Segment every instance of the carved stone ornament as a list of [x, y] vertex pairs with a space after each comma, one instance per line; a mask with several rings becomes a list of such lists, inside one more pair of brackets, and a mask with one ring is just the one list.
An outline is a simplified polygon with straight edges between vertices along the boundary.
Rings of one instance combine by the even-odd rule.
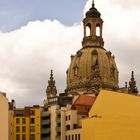
[[101, 81], [100, 70], [98, 64], [97, 63], [93, 66], [92, 67], [92, 72], [90, 81], [91, 91], [92, 93], [97, 94], [98, 94], [101, 88]]

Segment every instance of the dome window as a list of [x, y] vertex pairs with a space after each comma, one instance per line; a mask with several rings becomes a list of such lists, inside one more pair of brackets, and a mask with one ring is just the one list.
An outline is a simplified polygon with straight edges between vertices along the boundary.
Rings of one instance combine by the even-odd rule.
[[91, 24], [89, 22], [86, 26], [86, 37], [91, 36]]
[[96, 36], [99, 36], [97, 37], [101, 36], [101, 33], [100, 24], [97, 24], [96, 27]]
[[79, 68], [80, 67], [76, 66], [73, 68], [74, 72], [74, 76], [78, 76], [79, 72]]
[[92, 53], [92, 61], [91, 59], [92, 66], [92, 70], [96, 64], [97, 66], [98, 64], [98, 54], [97, 50], [93, 50]]
[[111, 70], [110, 76], [113, 78], [115, 78], [115, 69], [114, 65], [112, 65]]
[[92, 55], [98, 55], [98, 54], [97, 50], [93, 50], [95, 51], [92, 51]]

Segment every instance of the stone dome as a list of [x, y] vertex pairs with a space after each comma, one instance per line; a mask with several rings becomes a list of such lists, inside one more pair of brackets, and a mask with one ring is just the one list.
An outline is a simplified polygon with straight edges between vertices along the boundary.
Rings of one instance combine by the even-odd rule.
[[67, 87], [66, 91], [69, 93], [80, 93], [78, 94], [88, 93], [92, 91], [92, 89], [102, 88], [109, 89], [118, 89], [118, 70], [115, 61], [115, 59], [111, 52], [106, 51], [104, 48], [100, 47], [93, 47], [89, 46], [91, 47], [87, 47], [80, 49], [82, 50], [77, 51], [76, 55], [72, 55], [71, 58], [71, 62], [69, 67], [67, 71]]
[[76, 54], [71, 56], [71, 62], [69, 67], [67, 71], [67, 85], [66, 92], [69, 94], [92, 94], [96, 95], [99, 93], [100, 89], [117, 90], [119, 89], [118, 84], [118, 75], [119, 73], [115, 62], [115, 58], [110, 51], [106, 51], [104, 48], [104, 43], [102, 35], [103, 33], [103, 20], [101, 19], [101, 15], [98, 11], [94, 6], [94, 2], [93, 0], [92, 7], [86, 14], [86, 16], [83, 22], [84, 31], [82, 45], [83, 48], [79, 50]]

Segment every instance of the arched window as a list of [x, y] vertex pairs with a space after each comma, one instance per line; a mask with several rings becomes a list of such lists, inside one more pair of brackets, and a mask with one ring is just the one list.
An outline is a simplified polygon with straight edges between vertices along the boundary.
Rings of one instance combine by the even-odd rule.
[[101, 33], [100, 24], [97, 24], [96, 27], [96, 36], [101, 36]]
[[110, 76], [113, 78], [115, 78], [115, 69], [114, 65], [112, 65], [110, 71], [111, 71]]
[[79, 72], [79, 67], [77, 65], [73, 68], [74, 72], [74, 76], [78, 76]]
[[91, 36], [91, 24], [90, 23], [86, 25], [86, 37], [89, 36]]
[[70, 125], [66, 125], [66, 130], [70, 130]]
[[95, 65], [98, 64], [98, 53], [96, 49], [92, 51], [92, 58], [91, 56], [92, 61], [91, 59], [92, 65], [91, 67], [92, 73], [95, 69]]

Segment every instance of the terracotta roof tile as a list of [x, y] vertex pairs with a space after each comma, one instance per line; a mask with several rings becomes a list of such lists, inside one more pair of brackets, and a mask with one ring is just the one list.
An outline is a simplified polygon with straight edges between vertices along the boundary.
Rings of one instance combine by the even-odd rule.
[[92, 106], [94, 102], [96, 99], [96, 97], [84, 95], [80, 95], [74, 103], [73, 105], [83, 105]]

